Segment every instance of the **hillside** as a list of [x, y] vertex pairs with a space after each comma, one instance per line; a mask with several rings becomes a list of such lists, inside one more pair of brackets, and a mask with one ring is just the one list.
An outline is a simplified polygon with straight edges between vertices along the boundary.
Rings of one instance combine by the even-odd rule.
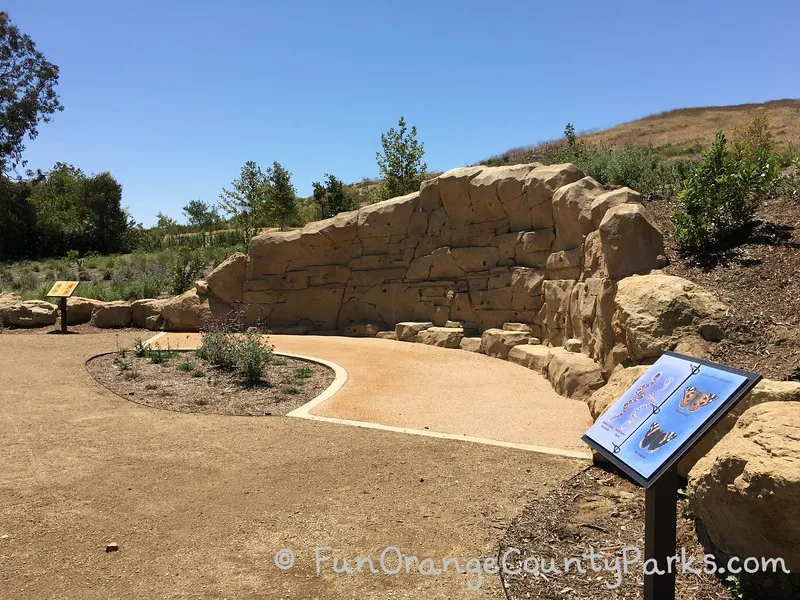
[[[701, 151], [713, 142], [716, 132], [720, 130], [731, 132], [742, 127], [757, 114], [767, 114], [772, 135], [780, 147], [792, 146], [795, 150], [800, 149], [800, 99], [781, 99], [758, 104], [746, 104], [726, 106], [683, 108], [652, 115], [607, 129], [583, 133], [579, 137], [588, 143], [615, 146], [652, 146], [666, 156], [686, 158], [697, 157]], [[508, 158], [502, 162], [526, 162], [536, 150], [547, 143], [508, 150], [497, 157]]]

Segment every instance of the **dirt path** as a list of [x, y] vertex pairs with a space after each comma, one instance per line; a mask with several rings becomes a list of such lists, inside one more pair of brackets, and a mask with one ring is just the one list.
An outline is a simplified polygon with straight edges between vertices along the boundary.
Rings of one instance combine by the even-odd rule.
[[[471, 352], [373, 338], [273, 335], [268, 338], [276, 350], [329, 360], [344, 367], [348, 374], [348, 380], [344, 387], [331, 398], [311, 410], [312, 415], [381, 424], [389, 426], [478, 438], [592, 457], [580, 437], [592, 423], [586, 402], [564, 398], [557, 394], [546, 379], [536, 372], [506, 361]], [[195, 348], [200, 342], [200, 335], [171, 333], [160, 337], [156, 343], [163, 347]]]
[[[317, 576], [313, 553], [317, 546], [332, 546], [331, 557], [377, 556], [391, 544], [410, 554], [435, 557], [479, 557], [495, 551], [505, 528], [531, 494], [540, 495], [581, 468], [585, 462], [508, 449], [288, 418], [248, 418], [170, 413], [123, 401], [89, 377], [82, 363], [91, 356], [131, 342], [137, 333], [82, 336], [0, 335], [0, 598], [500, 598], [497, 577], [489, 577], [477, 594], [466, 588], [466, 575], [333, 575], [328, 562]], [[274, 566], [274, 552], [288, 545], [298, 558], [293, 570], [281, 571]], [[105, 553], [106, 542], [119, 542], [119, 552]]]

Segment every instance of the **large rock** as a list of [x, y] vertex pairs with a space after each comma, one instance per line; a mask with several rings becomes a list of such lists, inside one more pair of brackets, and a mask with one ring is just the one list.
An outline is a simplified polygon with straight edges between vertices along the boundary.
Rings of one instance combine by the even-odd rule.
[[632, 276], [619, 281], [615, 298], [616, 310], [615, 316], [617, 329], [622, 333], [631, 359], [638, 362], [644, 359], [657, 357], [676, 346], [682, 338], [695, 336], [702, 332], [704, 327], [713, 326], [719, 327], [724, 323], [727, 306], [715, 298], [710, 292], [687, 280], [657, 271], [644, 276]]
[[605, 384], [600, 366], [587, 356], [567, 351], [563, 348], [552, 348], [548, 368], [548, 377], [555, 391], [565, 397], [585, 400], [589, 398], [594, 392]]
[[462, 350], [479, 353], [481, 353], [481, 338], [477, 337], [465, 337], [460, 340], [459, 348]]
[[396, 324], [395, 329], [396, 336], [398, 341], [406, 341], [413, 342], [417, 341], [417, 337], [420, 332], [434, 326], [432, 322], [401, 322]]
[[606, 212], [599, 227], [601, 245], [608, 276], [613, 279], [619, 279], [635, 274], [645, 274], [656, 268], [664, 266], [664, 243], [662, 234], [640, 204], [619, 204]]
[[168, 299], [142, 299], [132, 302], [131, 309], [132, 323], [134, 327], [152, 330], [159, 330], [163, 325], [164, 321], [161, 312]]
[[460, 343], [464, 336], [463, 329], [459, 328], [437, 327], [431, 327], [421, 331], [417, 335], [417, 342], [429, 345], [447, 348], [460, 348]]
[[585, 236], [595, 229], [592, 220], [592, 213], [591, 209], [593, 200], [603, 193], [603, 188], [599, 183], [590, 177], [585, 177], [577, 181], [560, 187], [552, 197], [552, 206], [556, 237], [553, 249], [557, 251], [579, 248]]
[[599, 227], [607, 211], [621, 204], [641, 204], [642, 196], [641, 194], [627, 187], [621, 188], [607, 192], [595, 198], [591, 205], [591, 214], [593, 223], [595, 228]]
[[73, 325], [86, 323], [91, 320], [94, 311], [104, 303], [99, 300], [73, 296], [67, 299], [67, 325]]
[[649, 367], [644, 365], [627, 368], [619, 368], [613, 372], [609, 378], [607, 383], [592, 394], [588, 400], [588, 404], [592, 420], [595, 421], [606, 411], [608, 407], [618, 400], [626, 390], [632, 386], [634, 382], [646, 372]]
[[197, 290], [193, 288], [182, 294], [166, 300], [162, 307], [161, 314], [165, 321], [164, 328], [170, 331], [195, 331], [201, 328], [205, 322], [211, 318], [211, 313], [208, 302], [198, 297]]
[[700, 518], [713, 544], [728, 556], [783, 558], [788, 570], [800, 572], [800, 402], [771, 402], [751, 408], [742, 415], [735, 428], [705, 457], [699, 461], [690, 474], [688, 490], [693, 511]]
[[503, 359], [507, 359], [510, 349], [517, 345], [524, 344], [528, 344], [532, 335], [530, 331], [512, 331], [501, 329], [492, 328], [484, 331], [481, 337], [481, 351], [485, 354], [489, 356]]
[[207, 284], [212, 293], [224, 302], [231, 303], [236, 302], [240, 302], [242, 298], [242, 287], [245, 281], [247, 262], [247, 256], [242, 253], [235, 253], [219, 265], [210, 273], [206, 279]]
[[20, 295], [13, 293], [7, 293], [3, 294], [0, 294], [0, 326], [6, 326], [10, 325], [9, 317], [8, 316], [11, 308], [23, 301], [22, 297]]
[[56, 305], [45, 301], [37, 300], [31, 300], [17, 303], [7, 309], [7, 318], [10, 325], [20, 327], [40, 327], [53, 325], [56, 322], [58, 310]]
[[509, 361], [534, 370], [546, 376], [551, 356], [550, 350], [548, 347], [538, 344], [521, 344], [510, 349], [508, 356]]
[[124, 301], [114, 301], [103, 303], [94, 310], [91, 320], [91, 325], [100, 328], [123, 328], [130, 325], [132, 317], [131, 303]]

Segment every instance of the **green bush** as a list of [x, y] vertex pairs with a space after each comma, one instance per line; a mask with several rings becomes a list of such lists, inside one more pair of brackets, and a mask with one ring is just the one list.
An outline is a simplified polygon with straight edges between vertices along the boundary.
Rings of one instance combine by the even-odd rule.
[[196, 352], [197, 356], [212, 363], [213, 365], [224, 368], [233, 368], [235, 365], [235, 350], [236, 341], [232, 333], [225, 329], [223, 325], [212, 324], [202, 332], [201, 343]]
[[204, 261], [196, 254], [182, 249], [177, 254], [174, 261], [171, 274], [172, 279], [171, 288], [171, 293], [175, 295], [180, 295], [192, 287], [197, 279], [202, 273], [204, 266]]
[[753, 219], [760, 205], [773, 189], [779, 173], [777, 163], [767, 151], [760, 149], [750, 151], [738, 146], [730, 153], [724, 132], [719, 132], [712, 147], [703, 154], [703, 160], [690, 175], [678, 197], [678, 209], [672, 214], [676, 227], [676, 241], [681, 248], [692, 251], [730, 244]]
[[237, 372], [247, 386], [255, 385], [261, 378], [265, 368], [270, 363], [272, 356], [272, 348], [262, 340], [261, 334], [255, 329], [249, 329], [242, 338], [238, 339], [234, 346], [235, 367]]

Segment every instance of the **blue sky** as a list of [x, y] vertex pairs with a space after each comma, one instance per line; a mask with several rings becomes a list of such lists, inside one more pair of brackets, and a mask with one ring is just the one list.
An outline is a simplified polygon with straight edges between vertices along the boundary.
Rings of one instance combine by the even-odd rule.
[[402, 2], [140, 1], [135, 2], [6, 0], [4, 10], [62, 72], [58, 90], [66, 110], [41, 127], [39, 138], [27, 146], [28, 167], [48, 169], [57, 161], [69, 162], [88, 172], [110, 171], [123, 185], [123, 200], [137, 219], [150, 226], [157, 211], [181, 218], [181, 207], [193, 198], [214, 201], [248, 159], [267, 167], [276, 159], [291, 171], [299, 194], [310, 195], [311, 183], [329, 172], [348, 182], [379, 175], [375, 161], [381, 132], [396, 124], [400, 114], [418, 127], [430, 171], [471, 164], [506, 149], [560, 136], [565, 122], [573, 122], [578, 130], [600, 128], [676, 107], [741, 103], [800, 96], [796, 31], [800, 8], [796, 1], [754, 2], [504, 2]]

